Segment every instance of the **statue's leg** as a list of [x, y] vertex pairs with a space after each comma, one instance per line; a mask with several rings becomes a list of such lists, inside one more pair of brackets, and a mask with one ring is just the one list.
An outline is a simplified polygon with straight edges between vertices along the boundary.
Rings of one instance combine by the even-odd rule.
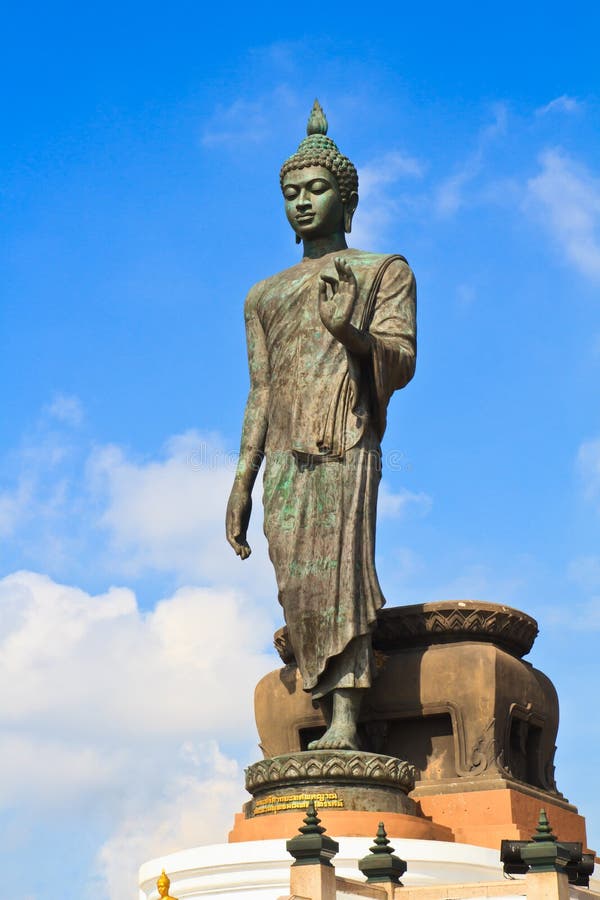
[[326, 725], [328, 729], [331, 724], [333, 716], [333, 691], [312, 702], [317, 703], [324, 717]]
[[355, 750], [359, 749], [357, 725], [364, 689], [351, 688], [333, 690], [327, 697], [331, 697], [332, 703], [332, 714], [331, 721], [327, 730], [321, 738], [310, 743], [308, 749], [312, 750], [333, 749], [344, 749]]
[[324, 714], [327, 730], [323, 736], [309, 744], [309, 749], [358, 749], [357, 725], [362, 698], [371, 684], [374, 665], [373, 654], [370, 634], [363, 634], [352, 640], [341, 653], [330, 659], [327, 666], [313, 692], [314, 699], [318, 701]]

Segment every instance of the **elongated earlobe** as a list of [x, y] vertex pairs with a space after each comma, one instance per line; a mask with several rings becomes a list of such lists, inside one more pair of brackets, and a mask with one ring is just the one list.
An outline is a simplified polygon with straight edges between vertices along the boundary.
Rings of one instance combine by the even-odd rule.
[[350, 233], [351, 231], [353, 216], [356, 210], [358, 203], [358, 193], [352, 192], [344, 205], [344, 229], [346, 233]]

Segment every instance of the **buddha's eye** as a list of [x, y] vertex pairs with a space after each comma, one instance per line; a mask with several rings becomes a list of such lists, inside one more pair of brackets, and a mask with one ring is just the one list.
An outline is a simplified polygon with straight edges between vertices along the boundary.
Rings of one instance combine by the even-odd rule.
[[318, 194], [322, 193], [329, 189], [330, 185], [327, 181], [320, 179], [313, 181], [310, 185], [310, 189], [313, 193]]
[[293, 200], [298, 196], [299, 192], [297, 187], [293, 186], [287, 186], [283, 188], [283, 195], [286, 200]]

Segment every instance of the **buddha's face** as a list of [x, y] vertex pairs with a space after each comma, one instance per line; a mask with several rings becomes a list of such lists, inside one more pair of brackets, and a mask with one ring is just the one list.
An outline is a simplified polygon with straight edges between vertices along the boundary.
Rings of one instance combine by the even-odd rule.
[[299, 237], [311, 239], [329, 236], [344, 229], [344, 206], [336, 179], [324, 166], [312, 166], [305, 168], [293, 170], [286, 174], [282, 187], [285, 203], [285, 211], [291, 226]]

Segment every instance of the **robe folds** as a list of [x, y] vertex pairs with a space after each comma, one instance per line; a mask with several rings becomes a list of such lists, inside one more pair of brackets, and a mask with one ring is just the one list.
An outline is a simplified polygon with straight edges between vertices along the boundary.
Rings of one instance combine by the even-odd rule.
[[[404, 258], [347, 249], [315, 259], [304, 258], [300, 263], [253, 286], [244, 305], [252, 389], [260, 389], [268, 398], [263, 489], [264, 527], [277, 580], [279, 596], [304, 688], [317, 698], [339, 687], [369, 687], [372, 675], [371, 633], [378, 611], [385, 603], [374, 566], [377, 492], [381, 475], [380, 443], [385, 429], [387, 404], [393, 392], [407, 384], [414, 372], [416, 356], [416, 290], [414, 277]], [[358, 282], [358, 294], [351, 323], [371, 335], [371, 354], [358, 359], [330, 334], [319, 317], [318, 298], [321, 273], [336, 275], [334, 260], [338, 256], [351, 266]]]

